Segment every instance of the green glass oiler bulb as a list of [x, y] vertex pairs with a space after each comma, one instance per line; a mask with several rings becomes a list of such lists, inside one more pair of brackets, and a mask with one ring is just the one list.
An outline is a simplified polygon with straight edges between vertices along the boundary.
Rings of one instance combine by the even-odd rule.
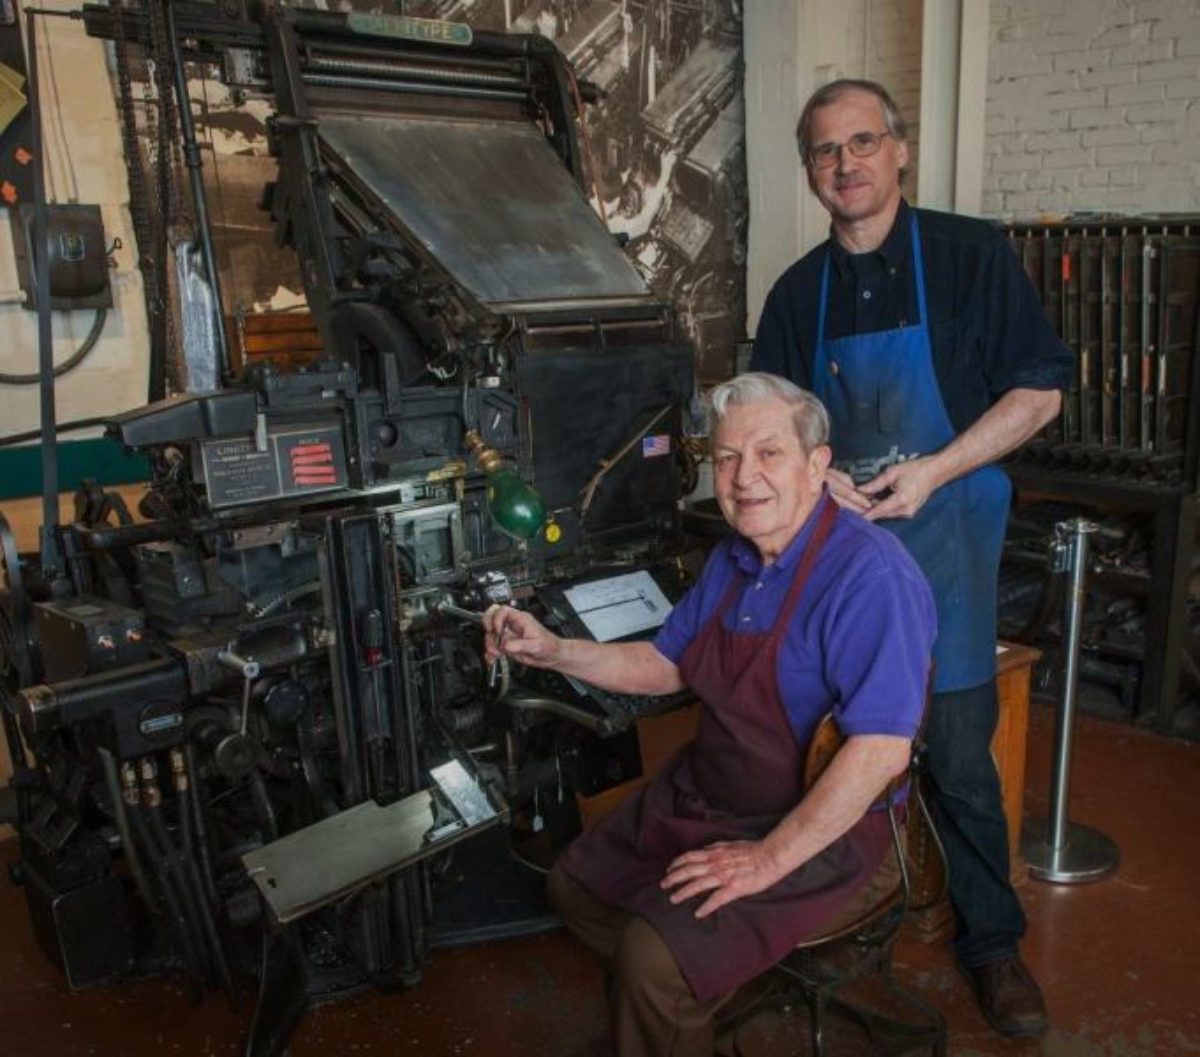
[[529, 539], [535, 536], [542, 527], [545, 520], [545, 506], [539, 494], [523, 482], [516, 472], [511, 469], [501, 469], [487, 475], [487, 503], [489, 511], [499, 527], [508, 534], [519, 539]]
[[518, 539], [532, 539], [541, 529], [545, 521], [545, 505], [536, 491], [527, 485], [513, 469], [505, 464], [498, 452], [486, 447], [477, 431], [471, 430], [465, 434], [465, 444], [476, 456], [479, 466], [487, 476], [487, 506], [496, 524], [506, 533]]

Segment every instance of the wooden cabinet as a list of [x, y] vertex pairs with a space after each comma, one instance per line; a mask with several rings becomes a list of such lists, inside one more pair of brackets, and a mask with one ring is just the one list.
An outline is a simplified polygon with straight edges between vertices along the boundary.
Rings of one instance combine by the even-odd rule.
[[1026, 752], [1029, 718], [1030, 685], [1033, 665], [1041, 655], [1037, 649], [1019, 644], [1001, 643], [997, 660], [997, 685], [999, 700], [999, 719], [991, 746], [1000, 777], [1008, 834], [1013, 881], [1018, 884], [1027, 878], [1027, 869], [1019, 854], [1026, 762]]
[[[997, 655], [997, 687], [999, 703], [999, 716], [991, 747], [1000, 779], [1004, 811], [1007, 823], [1010, 860], [1010, 877], [1014, 885], [1024, 884], [1028, 877], [1028, 868], [1019, 851], [1023, 804], [1032, 666], [1041, 655], [1035, 648], [1013, 643], [1000, 643]], [[912, 917], [909, 930], [923, 941], [931, 942], [949, 935], [953, 928], [953, 912], [947, 900]]]

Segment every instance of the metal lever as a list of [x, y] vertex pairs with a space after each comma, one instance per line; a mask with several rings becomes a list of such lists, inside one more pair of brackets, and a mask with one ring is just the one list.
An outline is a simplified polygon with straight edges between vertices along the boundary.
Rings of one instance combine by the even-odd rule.
[[440, 613], [480, 626], [483, 622], [483, 614], [466, 609], [448, 601], [442, 601], [437, 604], [435, 608]]
[[[483, 625], [483, 617], [481, 613], [465, 609], [453, 603], [446, 601], [442, 601], [435, 607], [438, 612], [479, 626]], [[497, 658], [489, 667], [488, 686], [494, 688], [501, 671], [501, 659]], [[503, 630], [499, 641], [502, 646], [503, 640]]]
[[259, 662], [235, 653], [231, 647], [218, 653], [218, 661], [224, 666], [240, 674], [243, 680], [243, 692], [241, 706], [240, 733], [243, 737], [247, 734], [249, 707], [254, 680], [259, 676], [261, 669]]

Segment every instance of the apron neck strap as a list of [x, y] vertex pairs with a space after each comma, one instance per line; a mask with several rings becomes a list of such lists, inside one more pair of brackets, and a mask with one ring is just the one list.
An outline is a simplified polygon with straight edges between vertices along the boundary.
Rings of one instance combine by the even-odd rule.
[[925, 276], [922, 247], [918, 227], [916, 211], [911, 212], [911, 222], [910, 226], [912, 253], [915, 277], [918, 308], [919, 324], [928, 328], [928, 319]]
[[770, 635], [772, 642], [776, 641], [789, 624], [794, 611], [799, 602], [811, 573], [838, 516], [839, 508], [835, 500], [829, 495], [825, 495], [812, 536], [807, 544], [787, 595], [780, 609]]
[[[922, 250], [917, 220], [916, 210], [910, 210], [910, 232], [911, 250], [915, 276], [918, 311], [918, 324], [927, 325], [928, 320], [925, 279]], [[824, 343], [829, 281], [831, 248], [827, 253], [823, 264], [818, 306], [818, 314], [816, 343], [819, 348]]]
[[830, 268], [830, 257], [832, 253], [832, 238], [830, 239], [830, 246], [827, 250], [823, 266], [818, 305], [818, 318], [817, 325], [816, 346], [819, 350], [824, 342], [826, 314]]

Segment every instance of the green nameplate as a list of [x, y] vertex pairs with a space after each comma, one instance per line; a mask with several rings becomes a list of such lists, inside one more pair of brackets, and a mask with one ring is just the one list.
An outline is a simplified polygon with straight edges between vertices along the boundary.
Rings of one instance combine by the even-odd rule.
[[457, 46], [469, 46], [473, 39], [472, 28], [466, 24], [399, 15], [373, 14], [362, 12], [349, 12], [347, 16], [347, 24], [353, 32], [366, 35], [381, 36]]

